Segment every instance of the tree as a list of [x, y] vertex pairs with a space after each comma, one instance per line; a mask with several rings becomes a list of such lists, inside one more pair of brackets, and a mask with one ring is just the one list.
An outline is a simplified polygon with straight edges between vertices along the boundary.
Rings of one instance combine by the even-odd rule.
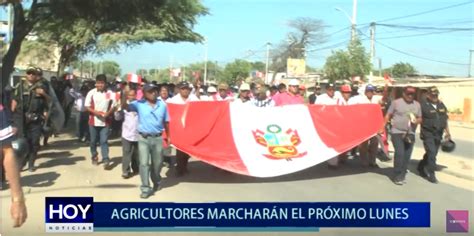
[[105, 74], [110, 77], [114, 77], [121, 74], [121, 71], [120, 66], [117, 62], [113, 61], [102, 61], [101, 63], [102, 73]]
[[261, 72], [265, 72], [266, 65], [265, 63], [260, 61], [255, 61], [257, 62], [251, 62], [251, 66], [252, 70], [256, 70]]
[[47, 68], [52, 64], [54, 65], [57, 59], [54, 55], [55, 47], [52, 45], [45, 44], [40, 42], [36, 40], [26, 40], [23, 44], [21, 49], [16, 59], [16, 63], [26, 64], [27, 65], [40, 67], [44, 69], [57, 69], [55, 68]]
[[89, 53], [101, 53], [113, 51], [117, 51], [123, 46], [129, 47], [145, 42], [151, 43], [156, 41], [177, 42], [183, 41], [198, 42], [202, 41], [202, 36], [192, 31], [193, 26], [197, 23], [197, 17], [208, 13], [207, 9], [197, 0], [176, 0], [172, 1], [160, 0], [140, 0], [128, 1], [106, 0], [53, 0], [45, 1], [34, 0], [30, 1], [19, 1], [14, 3], [14, 16], [15, 20], [13, 38], [8, 51], [3, 59], [2, 82], [7, 82], [9, 74], [13, 71], [14, 62], [25, 36], [34, 31], [42, 41], [52, 43], [60, 48], [59, 73], [72, 61]]
[[146, 69], [141, 68], [143, 69], [137, 69], [136, 73], [137, 75], [146, 76], [148, 75], [148, 70]]
[[331, 82], [336, 82], [334, 81], [346, 79], [350, 77], [352, 73], [351, 73], [349, 64], [351, 63], [349, 54], [345, 51], [341, 50], [336, 50], [338, 51], [333, 51], [331, 56], [328, 57], [325, 64], [324, 69], [326, 76]]
[[415, 74], [416, 72], [416, 70], [411, 64], [407, 63], [400, 62], [395, 64], [394, 64], [391, 69], [392, 73], [392, 76], [398, 78], [404, 78], [408, 76], [406, 75]]
[[287, 40], [283, 41], [276, 49], [272, 51], [272, 59], [271, 70], [278, 72], [283, 72], [287, 70], [287, 58], [295, 58], [304, 59], [308, 47], [326, 42], [327, 38], [324, 32], [325, 27], [323, 21], [316, 19], [303, 17], [290, 21], [288, 25], [294, 30], [288, 34]]
[[244, 79], [248, 77], [250, 72], [251, 72], [252, 66], [249, 62], [244, 60], [238, 59], [236, 59], [236, 60], [232, 62], [227, 64], [224, 69], [223, 76], [220, 80], [220, 81], [225, 82], [229, 84], [237, 84], [237, 82]]
[[339, 50], [332, 52], [332, 55], [327, 58], [324, 68], [326, 76], [330, 81], [334, 82], [340, 80], [344, 80], [349, 79], [354, 76], [358, 76], [362, 78], [368, 73], [370, 72], [371, 66], [369, 56], [369, 54], [365, 52], [365, 48], [364, 48], [359, 40], [355, 38], [349, 45], [347, 51]]

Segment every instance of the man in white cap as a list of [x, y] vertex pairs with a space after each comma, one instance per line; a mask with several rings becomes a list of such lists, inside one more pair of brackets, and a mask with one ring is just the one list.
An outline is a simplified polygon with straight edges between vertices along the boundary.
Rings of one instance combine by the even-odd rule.
[[299, 87], [300, 83], [297, 79], [291, 79], [288, 85], [288, 91], [286, 92], [280, 93], [274, 96], [275, 105], [278, 106], [288, 105], [297, 104], [304, 104], [304, 98], [300, 95], [299, 91]]
[[[338, 100], [339, 100], [337, 96], [335, 96], [335, 85], [331, 83], [328, 83], [325, 88], [326, 92], [326, 93], [321, 95], [316, 98], [315, 104], [320, 105], [338, 105]], [[337, 169], [338, 165], [338, 158], [337, 156], [330, 159], [327, 161], [329, 170], [330, 169]]]
[[210, 101], [217, 101], [217, 89], [213, 86], [209, 86], [207, 89], [207, 97], [202, 97], [201, 100]]
[[233, 102], [237, 103], [244, 104], [248, 103], [249, 105], [251, 103], [250, 96], [250, 85], [246, 83], [242, 83], [239, 89], [239, 94], [238, 98]]

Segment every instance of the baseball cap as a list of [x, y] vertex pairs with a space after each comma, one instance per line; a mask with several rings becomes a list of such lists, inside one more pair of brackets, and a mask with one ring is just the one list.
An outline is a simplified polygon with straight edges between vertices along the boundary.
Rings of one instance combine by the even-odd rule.
[[306, 87], [304, 85], [300, 85], [299, 88], [301, 90], [306, 90]]
[[290, 80], [288, 85], [291, 86], [299, 86], [299, 81], [296, 79], [292, 79]]
[[376, 89], [376, 87], [370, 84], [368, 84], [365, 89], [366, 92], [374, 92]]
[[332, 83], [328, 83], [328, 85], [327, 83], [325, 88], [327, 89], [331, 88], [334, 89], [335, 87], [336, 86]]
[[155, 85], [151, 83], [148, 83], [143, 86], [143, 91], [147, 92], [153, 90], [153, 89], [157, 89], [158, 87]]
[[239, 90], [241, 91], [245, 91], [245, 90], [249, 91], [250, 89], [250, 85], [246, 83], [242, 83]]
[[210, 93], [216, 93], [217, 91], [215, 87], [214, 86], [210, 86], [209, 88], [208, 86], [207, 92]]
[[178, 83], [177, 86], [179, 89], [187, 88], [190, 89], [192, 88], [189, 82], [185, 81], [182, 81]]
[[41, 76], [43, 75], [42, 71], [43, 70], [37, 67], [30, 67], [26, 70], [26, 74], [33, 74]]
[[341, 88], [341, 92], [352, 92], [352, 90], [349, 84], [348, 86], [346, 83], [346, 85], [342, 85]]
[[228, 85], [224, 83], [222, 83], [218, 85], [218, 89], [221, 90], [227, 90], [228, 89]]
[[429, 93], [433, 95], [438, 95], [439, 93], [439, 91], [437, 87], [435, 86], [434, 86], [429, 89]]

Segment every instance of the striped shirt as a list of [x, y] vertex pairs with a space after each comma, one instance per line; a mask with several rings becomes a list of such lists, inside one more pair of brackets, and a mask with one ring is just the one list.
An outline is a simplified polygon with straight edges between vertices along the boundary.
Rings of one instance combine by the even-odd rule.
[[270, 98], [268, 98], [264, 100], [253, 99], [252, 102], [252, 104], [257, 107], [273, 107], [275, 106], [275, 102]]

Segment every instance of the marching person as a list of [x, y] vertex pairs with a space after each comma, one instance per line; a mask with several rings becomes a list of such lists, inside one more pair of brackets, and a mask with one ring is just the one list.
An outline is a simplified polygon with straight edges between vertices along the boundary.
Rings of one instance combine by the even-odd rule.
[[[377, 135], [376, 135], [365, 141], [359, 145], [359, 154], [362, 165], [367, 167], [378, 168], [378, 166], [376, 163], [376, 156], [377, 154], [379, 141], [378, 140]], [[380, 106], [381, 100], [381, 96], [374, 96], [375, 89], [377, 88], [369, 83], [365, 88], [364, 95], [358, 95], [353, 97], [349, 100], [349, 104], [379, 104]]]
[[275, 105], [274, 100], [273, 102], [272, 98], [267, 96], [267, 91], [268, 91], [265, 87], [261, 87], [256, 93], [256, 97], [252, 100], [252, 104], [257, 107], [274, 107]]
[[82, 85], [79, 92], [76, 92], [74, 88], [71, 88], [69, 91], [70, 95], [74, 98], [74, 106], [78, 113], [77, 112], [76, 121], [76, 134], [80, 142], [85, 142], [89, 140], [90, 138], [88, 123], [89, 114], [85, 107], [85, 99], [89, 90], [85, 83], [84, 85]]
[[[138, 115], [138, 131], [139, 135], [138, 139], [139, 161], [139, 171], [142, 185], [140, 187], [141, 192], [140, 197], [144, 199], [150, 197], [153, 193], [159, 189], [161, 181], [161, 172], [163, 160], [163, 140], [162, 136], [163, 132], [169, 133], [169, 116], [166, 103], [158, 96], [157, 86], [150, 83], [143, 86], [144, 98], [123, 106], [130, 112], [136, 112]], [[150, 177], [152, 182], [153, 187], [150, 186]]]
[[[331, 83], [328, 83], [325, 88], [326, 89], [326, 93], [319, 96], [318, 96], [316, 102], [315, 100], [315, 104], [320, 105], [337, 105], [338, 103], [338, 99], [335, 95], [335, 85]], [[329, 169], [334, 170], [338, 168], [338, 165], [339, 159], [337, 156], [332, 158], [327, 161]]]
[[318, 96], [321, 95], [321, 86], [318, 84], [316, 84], [315, 87], [315, 91], [311, 95], [310, 94], [308, 98], [309, 100], [309, 104], [315, 104], [315, 100], [316, 101]]
[[123, 120], [122, 125], [122, 167], [122, 178], [127, 179], [138, 173], [139, 173], [138, 146], [138, 140], [139, 136], [138, 131], [138, 116], [137, 112], [133, 111], [126, 111], [127, 105], [135, 101], [137, 96], [136, 90], [130, 89], [125, 91], [126, 96], [122, 96], [121, 106], [122, 110], [115, 112], [115, 119], [119, 121]]
[[[344, 84], [346, 85], [342, 85], [340, 89], [341, 93], [341, 97], [337, 99], [337, 105], [343, 106], [348, 105], [349, 105], [349, 99], [350, 101], [352, 91], [350, 85]], [[336, 162], [336, 161], [331, 159], [330, 162], [332, 162], [332, 164], [346, 163], [344, 162], [346, 162], [348, 158], [348, 153], [351, 151], [348, 151], [341, 154], [337, 157], [337, 163]]]
[[109, 151], [108, 140], [110, 132], [110, 128], [116, 104], [114, 95], [112, 96], [112, 92], [106, 89], [106, 76], [103, 74], [99, 74], [96, 78], [95, 88], [88, 92], [85, 101], [85, 106], [89, 114], [90, 149], [93, 165], [98, 165], [97, 141], [99, 140], [101, 150], [102, 160], [104, 165], [103, 169], [108, 170], [110, 167]]
[[423, 141], [425, 152], [423, 160], [419, 162], [417, 169], [422, 177], [425, 177], [429, 181], [433, 183], [439, 183], [435, 175], [436, 165], [436, 159], [443, 135], [445, 132], [445, 139], [450, 140], [450, 134], [448, 124], [448, 120], [447, 109], [443, 102], [439, 100], [439, 90], [435, 87], [431, 87], [428, 92], [426, 100], [421, 103], [422, 117], [421, 130], [420, 137]]
[[[12, 102], [12, 110], [14, 113], [14, 125], [18, 130], [19, 137], [24, 137], [28, 140], [29, 152], [27, 156], [28, 170], [31, 172], [35, 171], [36, 167], [34, 165], [40, 146], [40, 138], [42, 134], [43, 127], [47, 119], [48, 113], [48, 108], [51, 101], [51, 98], [49, 94], [49, 86], [45, 81], [41, 79], [42, 73], [41, 69], [37, 68], [29, 68], [26, 73], [27, 73], [26, 81], [21, 82], [16, 92]], [[26, 165], [26, 161], [23, 165]]]
[[391, 130], [391, 138], [395, 150], [394, 157], [394, 173], [393, 182], [398, 185], [403, 185], [405, 182], [405, 177], [415, 142], [415, 132], [418, 124], [422, 123], [421, 109], [420, 104], [416, 101], [414, 99], [416, 93], [416, 89], [410, 85], [404, 88], [402, 97], [393, 101], [388, 109], [384, 124], [379, 133], [383, 132], [387, 123], [391, 120], [392, 127]]
[[250, 85], [246, 83], [242, 83], [240, 86], [239, 91], [239, 96], [235, 99], [234, 103], [241, 104], [250, 104], [251, 102], [251, 90]]
[[[178, 90], [179, 88], [179, 93], [169, 100], [169, 103], [176, 104], [186, 104], [186, 103], [195, 101], [199, 101], [199, 99], [193, 94], [191, 94], [191, 86], [188, 82], [184, 81], [181, 81], [177, 86]], [[189, 171], [187, 167], [190, 156], [186, 153], [178, 149], [176, 151], [176, 177], [180, 177], [188, 173]]]
[[325, 88], [326, 92], [327, 93], [318, 96], [316, 102], [315, 100], [315, 104], [324, 105], [337, 105], [338, 98], [339, 97], [335, 96], [335, 85], [332, 83], [328, 83]]
[[215, 101], [233, 101], [233, 98], [231, 94], [229, 94], [229, 87], [226, 83], [222, 83], [218, 85], [218, 93], [212, 96], [212, 100]]
[[[273, 98], [274, 101], [276, 106], [290, 105], [295, 104], [304, 104], [304, 98], [300, 95], [299, 90], [299, 81], [296, 79], [291, 79], [288, 85], [288, 91], [286, 91], [286, 84], [285, 87], [285, 91], [281, 90], [279, 94], [276, 94]], [[278, 86], [280, 87], [278, 88], [282, 87], [284, 86]]]
[[[10, 115], [8, 112], [8, 108], [4, 106], [3, 98], [4, 94], [0, 91], [0, 98], [2, 98], [0, 102], [0, 171], [5, 172], [6, 179], [8, 181], [11, 192], [11, 201], [10, 212], [14, 227], [20, 227], [26, 221], [27, 215], [27, 209], [25, 204], [25, 200], [20, 181], [20, 175], [17, 161], [11, 144], [15, 136], [17, 129], [12, 127]], [[3, 173], [0, 173], [3, 183]]]
[[[213, 86], [209, 86], [207, 89], [207, 96], [205, 98], [206, 101], [215, 101], [216, 98], [217, 100], [217, 89]], [[203, 100], [202, 98], [201, 100]]]

